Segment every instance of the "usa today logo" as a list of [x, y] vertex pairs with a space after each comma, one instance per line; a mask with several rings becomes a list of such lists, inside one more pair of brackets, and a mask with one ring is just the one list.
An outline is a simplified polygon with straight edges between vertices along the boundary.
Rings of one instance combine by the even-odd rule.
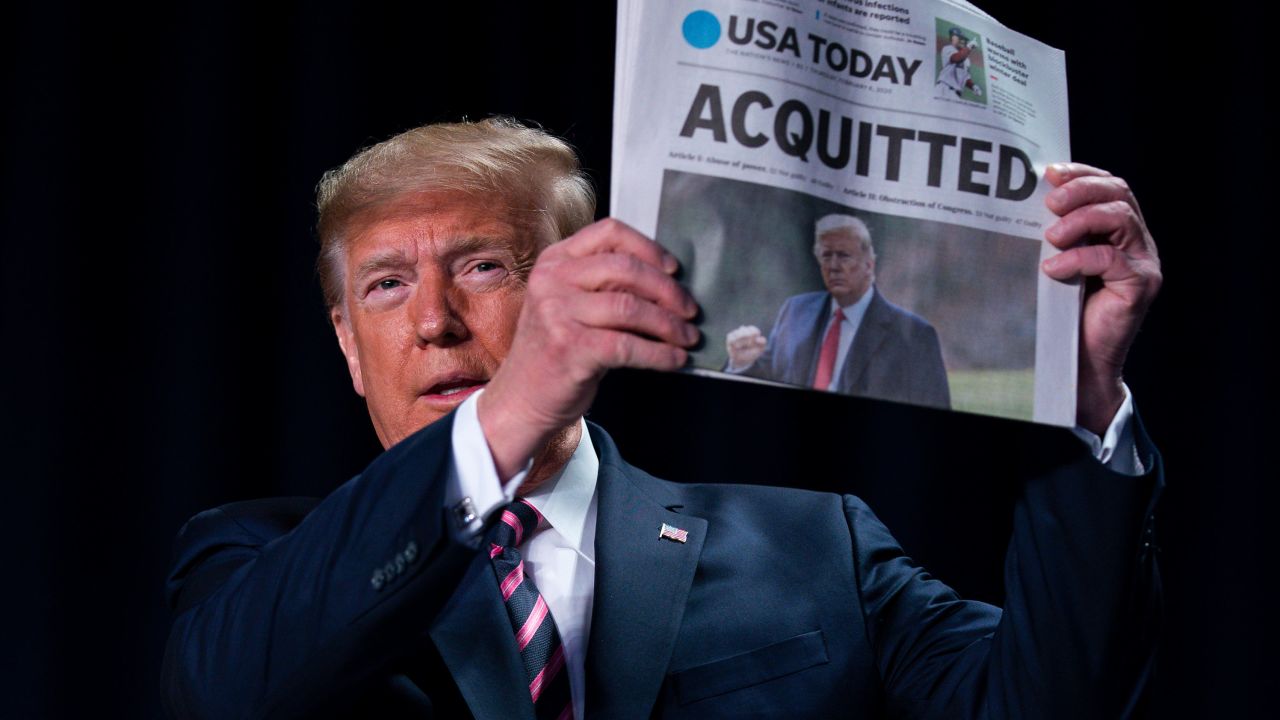
[[719, 39], [721, 32], [721, 26], [719, 21], [711, 12], [704, 10], [697, 10], [688, 14], [682, 24], [682, 34], [686, 41], [693, 47], [697, 49], [706, 49], [712, 47]]

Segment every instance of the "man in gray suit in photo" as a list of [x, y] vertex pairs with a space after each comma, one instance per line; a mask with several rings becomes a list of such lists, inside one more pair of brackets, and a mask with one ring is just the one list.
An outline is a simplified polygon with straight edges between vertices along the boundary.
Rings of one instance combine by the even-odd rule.
[[727, 335], [728, 372], [823, 390], [949, 409], [949, 389], [937, 333], [926, 320], [887, 301], [874, 285], [875, 255], [869, 230], [861, 219], [850, 215], [834, 214], [822, 217], [816, 222], [814, 251], [827, 290], [792, 296], [783, 303], [768, 339], [754, 326], [739, 327]]

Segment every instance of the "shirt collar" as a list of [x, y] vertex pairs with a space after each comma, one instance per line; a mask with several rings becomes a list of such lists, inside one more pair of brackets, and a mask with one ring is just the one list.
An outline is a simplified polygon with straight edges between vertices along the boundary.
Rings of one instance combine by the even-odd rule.
[[855, 315], [860, 315], [867, 312], [867, 306], [872, 304], [872, 293], [876, 292], [876, 288], [868, 285], [867, 290], [863, 291], [863, 295], [849, 305], [842, 306], [836, 302], [835, 296], [832, 296], [831, 303], [831, 310], [834, 314], [837, 306], [844, 312], [845, 316]]
[[[861, 318], [865, 313], [872, 299], [874, 292], [874, 286], [869, 286], [868, 288], [858, 300], [851, 304], [841, 308], [845, 319], [857, 325]], [[831, 311], [833, 314], [836, 307], [840, 307], [833, 296], [831, 302]]]
[[580, 440], [572, 456], [562, 469], [546, 483], [523, 498], [538, 510], [550, 526], [564, 538], [567, 544], [594, 562], [594, 522], [589, 522], [595, 493], [600, 464], [585, 421], [580, 419]]

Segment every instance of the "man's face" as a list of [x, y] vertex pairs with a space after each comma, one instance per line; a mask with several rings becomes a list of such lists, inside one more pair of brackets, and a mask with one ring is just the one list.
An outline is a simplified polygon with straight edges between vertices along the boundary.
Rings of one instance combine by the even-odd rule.
[[474, 196], [458, 193], [424, 193], [404, 196], [354, 219], [349, 229], [344, 268], [344, 301], [330, 313], [357, 392], [365, 398], [378, 438], [387, 448], [448, 413], [492, 378], [512, 344], [528, 277], [538, 250], [536, 214], [491, 195]]
[[874, 276], [874, 261], [864, 249], [855, 231], [851, 229], [837, 229], [819, 236], [815, 250], [825, 286], [840, 305], [847, 306], [859, 300], [870, 286]]
[[963, 44], [963, 39], [959, 35], [953, 34], [950, 37], [950, 43], [953, 47], [958, 48]]

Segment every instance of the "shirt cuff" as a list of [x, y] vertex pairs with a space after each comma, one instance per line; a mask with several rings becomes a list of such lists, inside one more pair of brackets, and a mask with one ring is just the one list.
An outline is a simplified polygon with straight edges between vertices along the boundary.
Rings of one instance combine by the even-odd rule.
[[452, 518], [455, 537], [464, 542], [474, 540], [484, 527], [484, 519], [497, 509], [513, 501], [532, 464], [532, 459], [504, 485], [500, 481], [493, 458], [477, 414], [477, 400], [483, 389], [468, 397], [455, 411], [451, 435], [452, 450], [447, 474], [446, 505]]
[[1104, 435], [1100, 437], [1091, 431], [1078, 426], [1072, 429], [1073, 433], [1088, 445], [1094, 457], [1106, 467], [1116, 473], [1132, 476], [1145, 474], [1146, 470], [1139, 457], [1133, 431], [1134, 406], [1131, 393], [1126, 384], [1121, 383], [1125, 398]]

